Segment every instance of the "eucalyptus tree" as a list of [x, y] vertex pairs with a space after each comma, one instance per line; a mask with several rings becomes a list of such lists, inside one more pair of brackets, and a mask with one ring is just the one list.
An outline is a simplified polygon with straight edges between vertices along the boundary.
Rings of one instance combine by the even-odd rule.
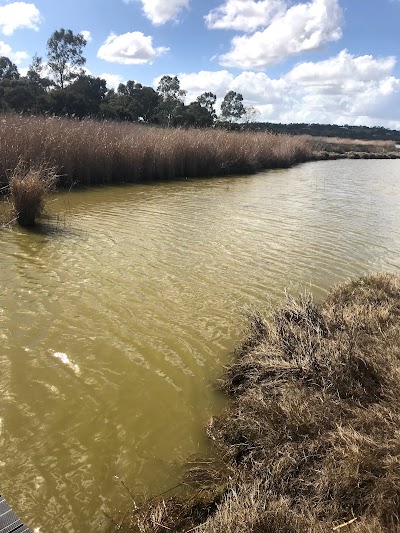
[[221, 105], [221, 115], [222, 119], [227, 121], [238, 120], [242, 118], [246, 114], [246, 109], [243, 104], [243, 95], [234, 91], [229, 91], [225, 96]]
[[180, 117], [184, 111], [184, 99], [186, 95], [186, 91], [180, 88], [180, 82], [177, 76], [164, 75], [160, 80], [157, 90], [161, 100], [158, 106], [157, 113], [157, 117], [160, 122], [169, 126], [175, 123], [175, 118]]
[[5, 56], [1, 56], [0, 59], [0, 80], [6, 79], [10, 80], [14, 80], [19, 79], [20, 75], [18, 71], [17, 67], [9, 58]]
[[211, 92], [205, 92], [198, 96], [196, 102], [203, 108], [207, 110], [213, 121], [215, 120], [217, 115], [216, 114], [215, 109], [216, 99], [217, 99], [216, 95]]
[[72, 81], [82, 74], [82, 68], [87, 60], [83, 56], [83, 50], [87, 42], [81, 33], [75, 34], [71, 30], [62, 28], [53, 32], [47, 43], [47, 50], [48, 66], [54, 77], [55, 81], [59, 88], [64, 89], [66, 83]]

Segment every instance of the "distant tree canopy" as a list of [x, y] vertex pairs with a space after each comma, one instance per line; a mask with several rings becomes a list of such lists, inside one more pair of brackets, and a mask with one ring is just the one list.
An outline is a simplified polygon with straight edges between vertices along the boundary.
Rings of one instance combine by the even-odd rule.
[[242, 94], [231, 90], [224, 96], [218, 117], [216, 109], [217, 96], [211, 92], [204, 92], [187, 104], [187, 92], [181, 88], [180, 79], [176, 76], [166, 75], [161, 77], [156, 90], [131, 79], [119, 85], [117, 89], [108, 89], [104, 79], [88, 75], [83, 68], [87, 59], [82, 55], [87, 42], [81, 33], [74, 34], [72, 30], [62, 28], [53, 32], [47, 42], [47, 54], [46, 61], [35, 53], [28, 68], [26, 76], [21, 76], [17, 67], [9, 57], [0, 56], [0, 112], [11, 112], [70, 116], [78, 118], [91, 117], [102, 119], [138, 122], [173, 127], [217, 127], [229, 129], [248, 129], [260, 131], [266, 130], [281, 133], [304, 134], [365, 139], [382, 139], [393, 140], [400, 143], [400, 132], [381, 128], [372, 128], [356, 126], [337, 126], [314, 124], [281, 124], [254, 122], [259, 113], [253, 106], [244, 106]]

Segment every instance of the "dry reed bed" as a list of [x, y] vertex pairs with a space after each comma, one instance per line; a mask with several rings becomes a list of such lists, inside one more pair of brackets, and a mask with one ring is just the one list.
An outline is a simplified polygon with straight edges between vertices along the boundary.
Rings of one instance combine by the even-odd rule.
[[333, 137], [312, 137], [308, 135], [306, 138], [310, 144], [310, 146], [321, 159], [339, 158], [341, 156], [345, 158], [396, 158], [400, 157], [400, 152], [397, 150], [395, 141], [349, 139]]
[[63, 118], [5, 115], [0, 119], [0, 181], [5, 182], [7, 171], [16, 167], [20, 160], [35, 164], [44, 160], [51, 166], [56, 168], [61, 177], [60, 184], [67, 185], [77, 182], [84, 185], [129, 182], [138, 182], [186, 177], [208, 176], [241, 173], [251, 173], [264, 168], [286, 167], [311, 159], [312, 153], [305, 139], [286, 135], [234, 132], [218, 130], [166, 129], [123, 123], [86, 120], [81, 121]]
[[267, 320], [257, 313], [252, 316], [246, 341], [237, 349], [235, 360], [225, 373], [221, 387], [232, 399], [226, 412], [210, 421], [207, 433], [215, 443], [230, 475], [221, 477], [219, 485], [185, 499], [172, 498], [143, 506], [132, 515], [130, 530], [143, 532], [186, 531], [192, 530], [203, 533], [284, 532], [288, 533], [341, 531], [357, 533], [393, 533], [400, 530], [400, 275], [378, 274], [334, 288], [323, 303], [316, 305], [309, 296], [289, 300]]

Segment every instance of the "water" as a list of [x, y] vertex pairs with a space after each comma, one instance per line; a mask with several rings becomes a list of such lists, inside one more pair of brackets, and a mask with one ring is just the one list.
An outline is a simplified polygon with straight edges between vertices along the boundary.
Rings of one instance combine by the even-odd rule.
[[66, 222], [57, 229], [31, 233], [15, 227], [0, 231], [0, 342], [0, 491], [30, 525], [40, 527], [41, 533], [99, 531], [106, 528], [101, 506], [125, 510], [129, 502], [125, 489], [113, 476], [119, 475], [135, 494], [156, 493], [172, 487], [179, 479], [181, 462], [189, 455], [210, 450], [203, 429], [209, 417], [223, 407], [224, 399], [212, 388], [241, 333], [245, 306], [264, 308], [280, 299], [288, 287], [293, 293], [308, 287], [319, 299], [333, 283], [378, 270], [400, 271], [400, 161], [349, 160], [311, 163], [288, 170], [270, 171], [253, 176], [118, 187], [58, 194], [52, 203], [52, 210], [66, 213]]

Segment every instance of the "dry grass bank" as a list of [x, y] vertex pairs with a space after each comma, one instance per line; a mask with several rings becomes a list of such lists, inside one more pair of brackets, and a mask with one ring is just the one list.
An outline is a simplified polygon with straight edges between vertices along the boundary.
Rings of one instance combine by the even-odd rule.
[[287, 301], [268, 321], [256, 313], [251, 319], [247, 338], [237, 350], [234, 363], [226, 370], [221, 386], [231, 398], [230, 408], [209, 423], [208, 433], [218, 449], [228, 471], [213, 488], [200, 491], [185, 499], [171, 498], [141, 507], [132, 514], [128, 530], [141, 532], [190, 531], [205, 533], [347, 532], [360, 533], [394, 533], [400, 529], [400, 275], [380, 274], [354, 281], [335, 288], [321, 304], [315, 304], [310, 297]]
[[35, 164], [44, 160], [56, 168], [62, 178], [61, 185], [69, 185], [76, 182], [83, 185], [129, 182], [141, 182], [176, 178], [251, 173], [261, 169], [290, 166], [313, 158], [310, 147], [306, 140], [299, 137], [261, 133], [230, 132], [221, 130], [165, 129], [127, 123], [84, 121], [61, 118], [30, 117], [9, 114], [0, 118], [0, 183], [6, 181], [7, 171], [15, 168], [20, 159]]
[[340, 158], [359, 159], [395, 159], [400, 158], [400, 152], [396, 147], [395, 141], [373, 141], [353, 139], [322, 137], [316, 137], [306, 136], [311, 148], [315, 154], [317, 159], [336, 159]]

